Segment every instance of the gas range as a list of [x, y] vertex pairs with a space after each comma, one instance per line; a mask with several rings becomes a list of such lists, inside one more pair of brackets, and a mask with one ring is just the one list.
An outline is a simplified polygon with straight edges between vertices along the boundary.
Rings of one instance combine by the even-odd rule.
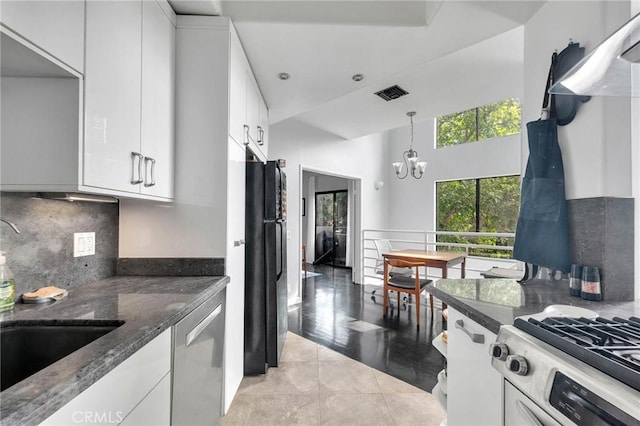
[[491, 346], [492, 366], [503, 375], [505, 383], [505, 408], [504, 425], [519, 424], [526, 420], [534, 424], [621, 425], [640, 425], [640, 318], [591, 319], [581, 318], [551, 317], [540, 321], [533, 318], [526, 320], [516, 319], [513, 326], [501, 326], [495, 343]]

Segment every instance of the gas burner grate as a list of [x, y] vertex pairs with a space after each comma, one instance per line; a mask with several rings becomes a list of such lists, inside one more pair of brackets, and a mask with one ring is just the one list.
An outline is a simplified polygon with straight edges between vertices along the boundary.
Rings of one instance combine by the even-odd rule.
[[626, 319], [615, 317], [611, 320], [603, 318], [590, 319], [584, 318], [551, 317], [540, 321], [531, 318], [527, 321], [520, 319], [515, 319], [514, 326], [609, 375], [640, 391], [640, 318], [633, 317]]

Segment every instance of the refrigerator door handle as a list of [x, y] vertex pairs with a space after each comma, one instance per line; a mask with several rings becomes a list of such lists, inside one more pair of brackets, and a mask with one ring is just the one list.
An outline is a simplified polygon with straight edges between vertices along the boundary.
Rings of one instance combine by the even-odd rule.
[[278, 226], [280, 234], [280, 239], [281, 243], [279, 248], [280, 252], [280, 263], [278, 266], [279, 268], [277, 272], [276, 281], [279, 281], [283, 273], [284, 265], [283, 266], [284, 260], [284, 256], [287, 254], [283, 252], [283, 237], [284, 239], [282, 222], [276, 221], [276, 225]]
[[284, 212], [285, 210], [285, 198], [283, 181], [284, 179], [283, 173], [279, 165], [276, 162], [276, 171], [278, 174], [279, 178], [278, 180], [277, 197], [279, 197], [279, 203], [276, 204], [277, 205], [279, 204], [279, 211], [276, 212], [276, 218], [284, 220], [285, 218]]

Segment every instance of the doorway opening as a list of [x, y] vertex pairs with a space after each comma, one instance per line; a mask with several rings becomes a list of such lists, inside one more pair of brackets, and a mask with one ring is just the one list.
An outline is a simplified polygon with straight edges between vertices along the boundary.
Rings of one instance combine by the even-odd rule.
[[349, 219], [348, 198], [348, 190], [333, 190], [335, 191], [315, 192], [315, 260], [314, 264], [323, 264], [340, 267], [346, 267], [347, 249], [348, 223]]
[[[354, 283], [360, 282], [359, 277], [361, 272], [359, 251], [360, 247], [360, 187], [361, 183], [359, 178], [336, 174], [327, 171], [315, 170], [301, 166], [300, 173], [301, 216], [300, 225], [300, 244], [304, 244], [306, 248], [306, 259], [308, 265], [325, 265], [348, 269]], [[298, 288], [302, 291], [303, 275]]]

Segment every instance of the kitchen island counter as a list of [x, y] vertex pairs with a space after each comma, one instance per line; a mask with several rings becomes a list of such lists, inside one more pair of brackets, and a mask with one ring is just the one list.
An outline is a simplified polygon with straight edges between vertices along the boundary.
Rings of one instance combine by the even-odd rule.
[[0, 317], [1, 322], [28, 320], [33, 323], [50, 320], [113, 320], [124, 321], [123, 325], [13, 386], [0, 393], [0, 422], [6, 426], [15, 425], [38, 424], [62, 407], [161, 333], [172, 326], [205, 301], [226, 287], [230, 279], [225, 276], [117, 276], [92, 283], [70, 290], [68, 296], [61, 300], [45, 305], [32, 305], [16, 304], [14, 311], [3, 313]]
[[520, 284], [514, 279], [441, 279], [436, 282], [427, 286], [426, 290], [442, 301], [491, 331], [497, 334], [501, 325], [507, 324], [511, 325], [516, 317], [538, 313], [542, 311], [550, 305], [569, 305], [593, 310], [603, 317], [626, 317], [635, 316], [640, 317], [640, 300], [626, 302], [618, 301], [589, 301], [570, 296], [567, 281], [533, 280], [525, 284]]

